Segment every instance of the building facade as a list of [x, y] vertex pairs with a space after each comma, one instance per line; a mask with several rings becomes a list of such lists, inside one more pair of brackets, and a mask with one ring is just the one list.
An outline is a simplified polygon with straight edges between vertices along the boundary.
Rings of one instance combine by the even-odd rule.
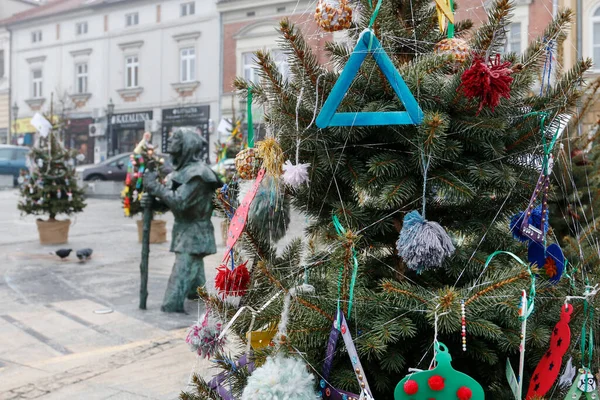
[[[10, 100], [11, 96], [10, 87], [10, 55], [11, 47], [10, 32], [0, 24], [0, 144], [6, 144], [9, 140], [9, 127], [11, 119], [11, 104]], [[40, 2], [33, 0], [2, 0], [0, 11], [0, 20], [7, 19], [13, 15], [30, 9], [39, 6]]]
[[[326, 42], [333, 40], [333, 35], [319, 29], [313, 18], [313, 10], [315, 3], [306, 1], [294, 2], [275, 0], [254, 1], [248, 0], [222, 0], [216, 5], [221, 15], [222, 33], [222, 56], [221, 113], [223, 118], [231, 119], [235, 114], [244, 113], [245, 104], [237, 99], [233, 83], [234, 79], [239, 76], [251, 81], [257, 82], [259, 78], [256, 62], [253, 53], [258, 50], [270, 51], [281, 73], [285, 76], [289, 74], [289, 68], [286, 55], [282, 51], [279, 46], [280, 35], [277, 31], [280, 19], [287, 18], [301, 28], [307, 39], [321, 63], [326, 63], [328, 59], [324, 48]], [[254, 121], [260, 123], [263, 110], [259, 107], [254, 107], [253, 111]]]
[[[12, 71], [13, 99], [19, 107], [16, 135], [24, 135], [33, 130], [27, 121], [37, 112], [50, 112], [52, 96], [54, 114], [65, 113], [71, 121], [64, 138], [65, 144], [79, 150], [87, 162], [97, 162], [116, 154], [132, 151], [145, 130], [153, 133], [152, 142], [164, 153], [169, 130], [163, 129], [163, 116], [171, 128], [185, 125], [198, 131], [212, 143], [216, 140], [211, 133], [212, 121], [219, 119], [219, 19], [215, 3], [195, 0], [58, 0], [14, 16], [3, 22], [12, 33]], [[183, 122], [173, 123], [173, 114], [191, 116]]]

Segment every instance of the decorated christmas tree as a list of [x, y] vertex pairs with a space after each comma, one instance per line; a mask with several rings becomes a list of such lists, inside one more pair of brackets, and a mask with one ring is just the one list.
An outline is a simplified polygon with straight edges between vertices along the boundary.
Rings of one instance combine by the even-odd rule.
[[74, 165], [74, 158], [78, 152], [66, 150], [58, 139], [59, 132], [63, 129], [66, 122], [62, 117], [54, 120], [51, 131], [47, 137], [39, 139], [39, 146], [34, 146], [29, 155], [30, 171], [22, 170], [19, 178], [21, 199], [17, 208], [26, 214], [41, 215], [47, 215], [50, 221], [54, 221], [59, 214], [71, 215], [82, 211], [86, 206], [83, 196], [83, 190], [78, 186], [76, 173]]
[[[562, 399], [572, 381], [562, 388], [553, 385], [567, 357], [573, 357], [572, 364], [591, 372], [590, 356], [563, 335], [568, 318], [575, 333], [580, 329], [591, 354], [597, 349], [589, 337], [598, 323], [593, 317], [593, 284], [598, 281], [598, 266], [583, 264], [577, 259], [566, 261], [548, 227], [563, 216], [561, 212], [547, 213], [548, 201], [556, 189], [549, 183], [552, 160], [560, 147], [564, 116], [574, 109], [581, 94], [584, 74], [592, 62], [583, 60], [532, 95], [536, 80], [548, 72], [548, 40], [562, 43], [572, 12], [560, 10], [540, 38], [533, 40], [523, 55], [501, 54], [512, 9], [510, 1], [498, 0], [488, 5], [488, 21], [474, 31], [469, 20], [453, 24], [452, 2], [437, 1], [437, 8], [426, 1], [362, 3], [362, 13], [348, 32], [355, 49], [336, 43], [326, 44], [332, 62], [321, 66], [303, 31], [287, 20], [280, 22], [281, 43], [293, 73], [285, 80], [269, 52], [256, 52], [262, 80], [259, 85], [239, 79], [234, 84], [250, 103], [264, 105], [266, 124], [287, 160], [283, 166], [270, 143], [244, 154], [245, 165], [238, 165], [238, 177], [255, 180], [257, 189], [266, 172], [274, 196], [282, 192], [309, 223], [306, 234], [278, 252], [270, 234], [271, 224], [248, 224], [237, 246], [250, 272], [245, 275], [242, 260], [224, 255], [230, 286], [217, 281], [218, 295], [199, 289], [212, 318], [229, 324], [223, 330], [249, 344], [249, 348], [214, 356], [223, 372], [209, 382], [195, 376], [193, 390], [181, 394], [183, 399], [218, 399], [317, 398], [334, 399], [367, 398], [390, 399], [429, 399], [438, 392], [445, 399], [482, 399], [482, 390], [492, 399], [525, 398], [525, 393]], [[320, 1], [315, 15], [321, 27], [331, 29], [347, 27], [351, 8], [343, 1], [335, 5]], [[223, 193], [218, 198], [231, 218], [229, 245], [243, 226], [244, 200], [236, 211]], [[551, 365], [545, 364], [557, 344], [567, 352], [556, 352]], [[256, 164], [261, 173], [248, 175], [248, 166]], [[335, 346], [339, 335], [346, 346]], [[409, 367], [422, 371], [409, 376]], [[430, 374], [437, 359], [437, 374]], [[252, 202], [252, 192], [242, 197]]]

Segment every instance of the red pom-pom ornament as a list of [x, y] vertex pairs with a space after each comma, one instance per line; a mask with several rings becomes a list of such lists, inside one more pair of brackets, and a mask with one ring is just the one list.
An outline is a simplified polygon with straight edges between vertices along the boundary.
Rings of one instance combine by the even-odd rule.
[[462, 386], [464, 387], [459, 388], [456, 394], [458, 399], [459, 400], [470, 400], [472, 397], [472, 391], [468, 387]]
[[221, 265], [217, 270], [218, 271], [215, 280], [215, 285], [219, 292], [225, 296], [229, 295], [236, 296], [241, 296], [245, 295], [248, 289], [250, 281], [250, 276], [247, 267], [246, 268], [247, 261], [236, 267], [232, 270], [225, 265]]
[[432, 391], [440, 391], [444, 389], [445, 383], [445, 379], [442, 377], [438, 375], [433, 375], [435, 376], [431, 376], [428, 380], [428, 385]]
[[419, 389], [418, 384], [416, 381], [412, 380], [407, 380], [404, 384], [403, 388], [405, 393], [409, 395], [413, 395], [417, 393]]
[[484, 106], [490, 107], [493, 112], [495, 107], [499, 105], [501, 97], [510, 98], [510, 85], [514, 79], [510, 76], [513, 72], [510, 66], [510, 62], [501, 62], [499, 53], [495, 58], [486, 63], [482, 57], [476, 57], [473, 61], [471, 67], [465, 70], [461, 78], [461, 85], [466, 96], [470, 98], [479, 98], [479, 106], [477, 114], [481, 111]]

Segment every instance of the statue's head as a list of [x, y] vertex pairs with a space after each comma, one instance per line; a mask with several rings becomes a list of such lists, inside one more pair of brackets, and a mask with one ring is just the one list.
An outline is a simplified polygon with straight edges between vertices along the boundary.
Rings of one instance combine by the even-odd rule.
[[168, 152], [171, 156], [172, 163], [176, 170], [178, 170], [193, 162], [201, 161], [204, 141], [202, 137], [192, 130], [179, 129], [175, 131], [170, 139], [169, 149]]

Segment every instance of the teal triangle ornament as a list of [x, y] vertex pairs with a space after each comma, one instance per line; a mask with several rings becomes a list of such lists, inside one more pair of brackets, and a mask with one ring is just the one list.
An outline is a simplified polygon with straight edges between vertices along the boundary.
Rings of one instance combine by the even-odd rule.
[[396, 387], [394, 394], [394, 400], [427, 400], [431, 399], [442, 400], [483, 400], [485, 396], [482, 386], [474, 379], [463, 373], [454, 370], [451, 365], [451, 357], [446, 346], [439, 342], [435, 342], [434, 346], [436, 350], [436, 354], [435, 359], [437, 364], [435, 368], [410, 374], [400, 381]]
[[579, 369], [579, 374], [572, 386], [566, 395], [565, 400], [575, 400], [580, 399], [584, 393], [587, 400], [596, 400], [600, 399], [600, 395], [598, 391], [597, 384], [596, 380], [594, 376], [589, 370], [585, 368]]
[[[357, 44], [323, 106], [316, 120], [316, 125], [320, 128], [324, 128], [336, 126], [372, 126], [395, 125], [417, 125], [421, 123], [424, 117], [423, 112], [415, 98], [379, 41], [371, 29], [365, 29], [359, 36]], [[407, 111], [379, 112], [336, 112], [365, 59], [370, 53]]]

